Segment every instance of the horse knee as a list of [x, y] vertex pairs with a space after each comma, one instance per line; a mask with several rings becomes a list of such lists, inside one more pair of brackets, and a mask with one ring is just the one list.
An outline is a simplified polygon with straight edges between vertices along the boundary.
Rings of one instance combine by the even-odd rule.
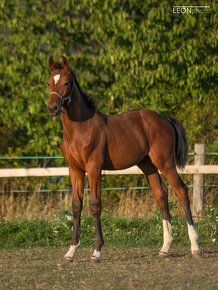
[[94, 216], [99, 216], [101, 213], [101, 201], [98, 199], [94, 200], [91, 200], [90, 203], [90, 213]]
[[73, 199], [72, 203], [72, 207], [73, 217], [75, 218], [79, 216], [82, 210], [82, 202], [81, 200]]

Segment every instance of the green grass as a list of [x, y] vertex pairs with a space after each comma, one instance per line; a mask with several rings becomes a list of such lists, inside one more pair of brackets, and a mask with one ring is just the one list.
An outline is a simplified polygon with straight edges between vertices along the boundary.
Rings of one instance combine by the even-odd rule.
[[[36, 220], [28, 221], [30, 220], [12, 221], [3, 220], [0, 224], [0, 248], [28, 247], [45, 246], [64, 246], [69, 245], [71, 238], [71, 228], [72, 226], [71, 213], [62, 210], [59, 214], [54, 216], [50, 221]], [[109, 215], [102, 215], [102, 225], [105, 244], [111, 246], [115, 246], [136, 247], [154, 245], [160, 246], [162, 242], [162, 224], [161, 217], [157, 214], [153, 220], [137, 219], [130, 219], [117, 217]], [[196, 227], [199, 234], [200, 245], [217, 245], [217, 218], [211, 208], [203, 221], [196, 222]], [[83, 216], [81, 222], [81, 245], [85, 247], [92, 245], [94, 242], [95, 233], [92, 216]], [[183, 245], [188, 245], [189, 243], [186, 224], [183, 218], [179, 217], [175, 217], [172, 219], [174, 238], [174, 244]]]

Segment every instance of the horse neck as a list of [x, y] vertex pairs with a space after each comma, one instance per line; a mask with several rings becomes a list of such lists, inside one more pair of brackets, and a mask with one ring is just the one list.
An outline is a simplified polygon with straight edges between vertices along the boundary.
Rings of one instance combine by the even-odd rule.
[[82, 95], [79, 91], [77, 87], [75, 86], [71, 96], [71, 101], [69, 105], [65, 105], [64, 108], [65, 109], [61, 116], [64, 129], [69, 130], [67, 129], [72, 129], [72, 127], [80, 126], [86, 121], [92, 117], [94, 113], [92, 109], [88, 108], [88, 107]]

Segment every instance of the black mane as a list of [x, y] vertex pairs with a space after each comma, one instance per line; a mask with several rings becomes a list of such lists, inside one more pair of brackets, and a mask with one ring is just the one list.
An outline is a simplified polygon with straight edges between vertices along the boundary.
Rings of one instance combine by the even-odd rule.
[[79, 92], [82, 96], [85, 102], [88, 107], [88, 108], [92, 109], [96, 109], [96, 104], [92, 97], [86, 93], [82, 90], [75, 75], [73, 71], [71, 69], [71, 74], [72, 74], [77, 87]]

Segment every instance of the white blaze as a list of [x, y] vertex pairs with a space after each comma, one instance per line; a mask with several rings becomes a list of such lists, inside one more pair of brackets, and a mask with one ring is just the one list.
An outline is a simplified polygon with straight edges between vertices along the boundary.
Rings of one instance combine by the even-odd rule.
[[58, 74], [53, 77], [55, 82], [56, 85], [57, 83], [60, 78], [60, 74]]

